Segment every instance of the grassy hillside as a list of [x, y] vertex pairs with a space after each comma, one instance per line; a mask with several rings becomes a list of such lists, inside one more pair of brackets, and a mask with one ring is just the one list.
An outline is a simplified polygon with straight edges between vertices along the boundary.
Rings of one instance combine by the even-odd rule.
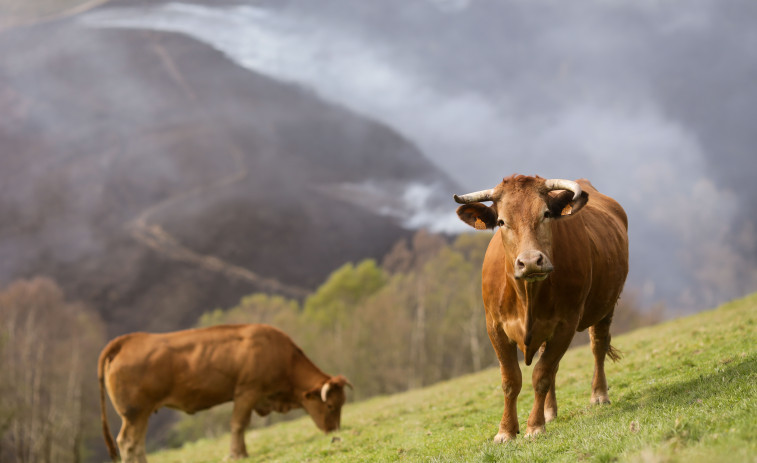
[[[520, 436], [515, 442], [497, 446], [491, 443], [502, 412], [503, 397], [497, 368], [407, 393], [349, 404], [344, 408], [341, 432], [327, 436], [319, 432], [308, 418], [246, 433], [250, 461], [300, 462], [305, 461], [353, 462], [364, 461], [529, 461], [679, 461], [684, 462], [757, 461], [757, 293], [714, 310], [616, 337], [612, 343], [626, 354], [623, 360], [607, 367], [611, 406], [589, 406], [593, 362], [587, 345], [567, 352], [557, 377], [558, 418], [547, 426], [547, 433], [531, 441]], [[188, 443], [183, 448], [149, 455], [150, 463], [194, 463], [219, 461], [228, 454], [229, 437]], [[523, 430], [533, 399], [530, 378], [533, 367], [522, 365], [524, 384], [517, 409]]]

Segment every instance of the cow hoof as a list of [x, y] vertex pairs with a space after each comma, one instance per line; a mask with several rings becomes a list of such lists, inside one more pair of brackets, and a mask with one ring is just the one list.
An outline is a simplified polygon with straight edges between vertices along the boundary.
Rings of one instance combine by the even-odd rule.
[[543, 426], [538, 426], [536, 427], [529, 427], [527, 430], [525, 437], [528, 438], [535, 438], [540, 434], [544, 433], [545, 431], [545, 427]]
[[236, 454], [231, 454], [229, 455], [224, 459], [225, 461], [236, 460], [244, 458], [248, 458], [248, 454], [246, 453], [234, 453]]
[[516, 435], [508, 433], [503, 432], [499, 432], [494, 438], [493, 441], [495, 444], [504, 443], [515, 439]]
[[545, 422], [548, 423], [554, 420], [557, 416], [557, 411], [553, 409], [545, 409], [544, 414], [545, 418]]
[[591, 404], [596, 405], [609, 404], [611, 403], [608, 396], [606, 395], [599, 395], [597, 396], [593, 396], [591, 399]]

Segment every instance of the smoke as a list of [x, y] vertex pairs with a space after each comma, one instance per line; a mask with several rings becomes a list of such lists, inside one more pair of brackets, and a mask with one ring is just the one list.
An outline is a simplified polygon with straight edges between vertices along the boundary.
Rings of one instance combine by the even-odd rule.
[[448, 204], [439, 198], [439, 191], [446, 187], [439, 184], [424, 184], [412, 181], [407, 183], [403, 182], [370, 180], [360, 183], [343, 183], [322, 186], [320, 191], [335, 199], [353, 203], [380, 214], [394, 219], [404, 227], [410, 229], [424, 228], [436, 233], [457, 233], [466, 231], [467, 226], [460, 221], [455, 214], [449, 214]]
[[[267, 6], [164, 4], [149, 8], [105, 8], [83, 16], [83, 23], [93, 27], [145, 28], [185, 33], [222, 51], [243, 67], [311, 88], [325, 98], [382, 121], [416, 143], [428, 157], [468, 190], [492, 187], [503, 177], [517, 172], [548, 177], [589, 178], [598, 189], [618, 199], [629, 213], [632, 268], [628, 283], [643, 289], [645, 302], [663, 301], [679, 310], [702, 309], [757, 288], [755, 229], [757, 182], [749, 182], [747, 173], [757, 171], [752, 153], [756, 134], [744, 121], [754, 121], [757, 108], [757, 35], [746, 18], [754, 17], [755, 5], [747, 1], [729, 2], [726, 8], [714, 0], [687, 2], [624, 1], [611, 3], [588, 0], [568, 6], [558, 2], [481, 2], [458, 0], [359, 2], [328, 0], [321, 2], [273, 2]], [[451, 200], [447, 212], [409, 206], [403, 220], [407, 226], [434, 226], [438, 230], [457, 230]], [[375, 202], [380, 185], [356, 186], [370, 192]], [[407, 198], [423, 197], [423, 188]], [[734, 189], [733, 177], [745, 184]], [[753, 212], [746, 221], [742, 211]]]

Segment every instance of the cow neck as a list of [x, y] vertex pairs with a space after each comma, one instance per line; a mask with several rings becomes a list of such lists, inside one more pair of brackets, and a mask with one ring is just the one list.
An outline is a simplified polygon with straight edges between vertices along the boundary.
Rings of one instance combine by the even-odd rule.
[[293, 377], [294, 387], [299, 396], [317, 387], [321, 387], [330, 377], [324, 373], [303, 354], [295, 358], [293, 369]]

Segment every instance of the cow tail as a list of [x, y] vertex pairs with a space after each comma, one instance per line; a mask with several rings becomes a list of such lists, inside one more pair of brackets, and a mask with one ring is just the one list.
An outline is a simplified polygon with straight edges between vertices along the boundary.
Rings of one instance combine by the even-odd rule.
[[106, 363], [110, 361], [120, 348], [120, 344], [110, 343], [103, 351], [100, 356], [98, 363], [98, 375], [100, 394], [101, 418], [104, 437], [105, 441], [110, 457], [113, 462], [117, 462], [119, 459], [118, 451], [110, 431], [107, 415], [104, 378]]
[[608, 348], [607, 353], [608, 357], [614, 362], [616, 362], [622, 359], [623, 353], [610, 344], [608, 344]]

